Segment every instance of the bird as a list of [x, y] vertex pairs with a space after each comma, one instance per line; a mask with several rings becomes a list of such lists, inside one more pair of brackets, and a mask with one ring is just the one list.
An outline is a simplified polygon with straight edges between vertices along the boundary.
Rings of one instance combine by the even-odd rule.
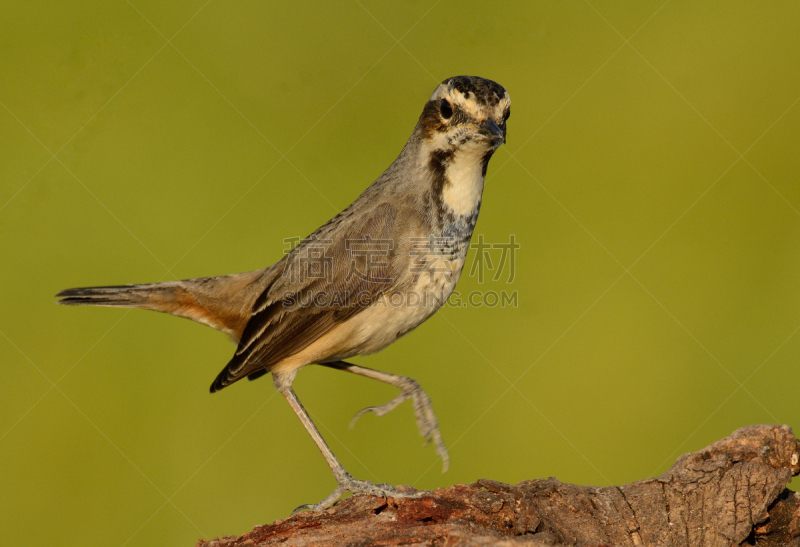
[[212, 394], [242, 379], [254, 380], [270, 372], [275, 389], [284, 397], [321, 452], [337, 481], [337, 488], [321, 502], [299, 506], [296, 510], [320, 511], [333, 505], [344, 493], [362, 493], [385, 497], [416, 497], [422, 493], [353, 478], [337, 460], [291, 386], [299, 369], [313, 363], [394, 385], [401, 392], [388, 403], [360, 410], [351, 423], [369, 411], [382, 416], [410, 398], [420, 435], [433, 444], [446, 472], [450, 458], [428, 395], [414, 379], [345, 362], [352, 357], [376, 353], [417, 327], [442, 307], [455, 288], [465, 261], [480, 208], [488, 163], [499, 146], [506, 142], [506, 125], [511, 111], [508, 91], [494, 81], [474, 76], [456, 76], [442, 81], [429, 98], [408, 141], [392, 164], [350, 205], [303, 240], [275, 264], [260, 270], [238, 274], [156, 283], [66, 289], [56, 294], [58, 304], [142, 308], [187, 318], [227, 333], [237, 345], [235, 354], [211, 384]]

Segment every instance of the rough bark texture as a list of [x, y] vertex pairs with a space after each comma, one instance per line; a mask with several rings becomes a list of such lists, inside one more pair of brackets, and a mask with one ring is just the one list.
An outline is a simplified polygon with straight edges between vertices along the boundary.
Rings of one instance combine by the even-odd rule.
[[800, 471], [800, 444], [788, 426], [761, 426], [746, 427], [702, 450], [681, 456], [667, 473], [659, 477], [617, 487], [595, 487], [564, 484], [553, 478], [510, 485], [484, 479], [474, 484], [449, 487], [415, 499], [385, 499], [362, 495], [351, 496], [322, 514], [304, 513], [257, 528], [247, 534], [199, 543], [197, 547], [360, 545], [578, 546], [582, 547], [643, 545], [669, 547], [752, 545], [764, 547], [800, 546], [800, 494], [784, 489], [788, 481]]

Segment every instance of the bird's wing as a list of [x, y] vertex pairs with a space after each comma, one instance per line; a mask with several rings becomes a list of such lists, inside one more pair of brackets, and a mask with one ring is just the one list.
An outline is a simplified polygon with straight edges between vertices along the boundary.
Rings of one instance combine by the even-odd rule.
[[394, 241], [392, 228], [397, 224], [397, 210], [385, 203], [361, 215], [344, 212], [299, 244], [283, 261], [283, 271], [255, 302], [252, 315], [243, 332], [235, 355], [211, 386], [211, 391], [215, 392], [246, 376], [254, 375], [299, 352], [338, 325], [354, 316], [392, 287], [405, 261], [398, 260], [398, 242]]

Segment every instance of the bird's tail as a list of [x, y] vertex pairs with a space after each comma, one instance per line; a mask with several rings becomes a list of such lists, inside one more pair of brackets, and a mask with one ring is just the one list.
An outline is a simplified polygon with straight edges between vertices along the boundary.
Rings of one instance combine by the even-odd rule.
[[78, 288], [64, 290], [55, 295], [60, 299], [58, 303], [64, 305], [87, 305], [121, 307], [139, 307], [146, 308], [158, 301], [171, 300], [175, 292], [175, 283], [165, 283], [130, 285]]
[[249, 318], [252, 305], [274, 273], [270, 271], [258, 271], [240, 274], [147, 284], [78, 288], [63, 290], [56, 295], [61, 305], [85, 305], [140, 308], [153, 310], [191, 319], [225, 332], [237, 342]]

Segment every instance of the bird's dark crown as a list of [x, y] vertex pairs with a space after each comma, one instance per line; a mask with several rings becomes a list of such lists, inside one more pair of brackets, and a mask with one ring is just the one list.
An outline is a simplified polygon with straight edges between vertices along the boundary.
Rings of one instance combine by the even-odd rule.
[[474, 76], [457, 76], [445, 80], [441, 85], [447, 85], [453, 89], [460, 92], [467, 98], [471, 98], [477, 102], [487, 106], [497, 106], [499, 103], [507, 94], [505, 89], [494, 81]]

